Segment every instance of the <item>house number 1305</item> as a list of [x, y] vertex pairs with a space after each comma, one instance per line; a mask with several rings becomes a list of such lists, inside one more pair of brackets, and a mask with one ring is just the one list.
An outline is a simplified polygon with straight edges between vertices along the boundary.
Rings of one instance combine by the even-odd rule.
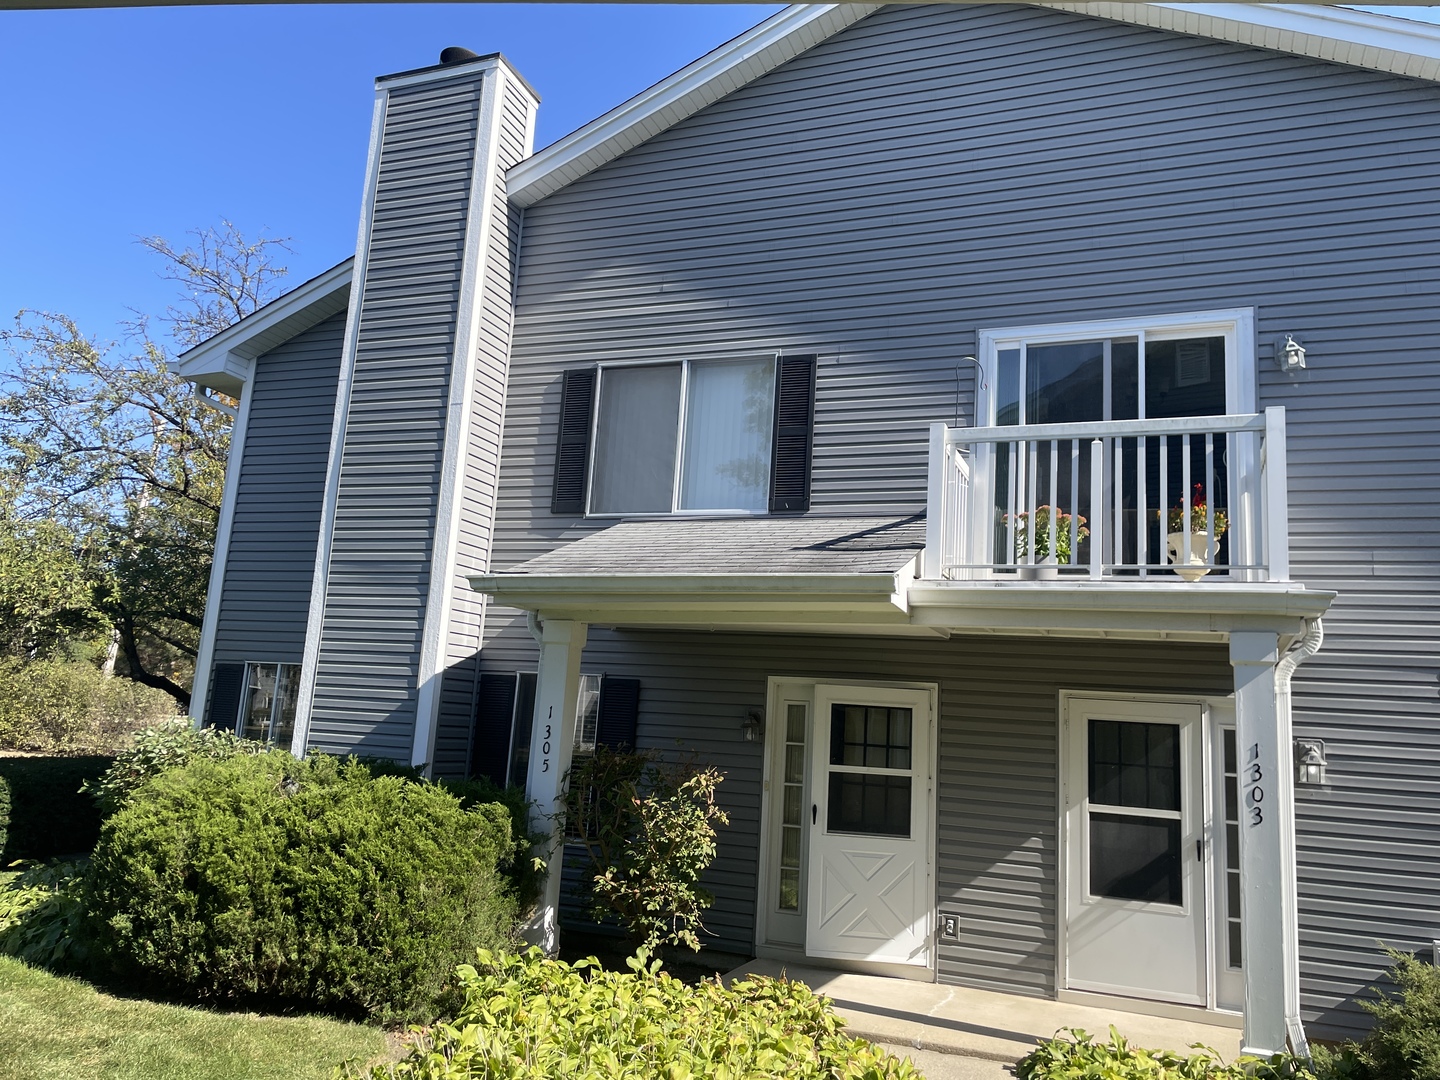
[[[541, 748], [542, 754], [542, 773], [548, 772], [550, 768], [550, 762], [552, 729], [552, 725], [548, 724], [546, 726]], [[551, 706], [547, 714], [547, 719], [553, 718], [553, 706]]]
[[1260, 744], [1252, 744], [1248, 751], [1243, 777], [1245, 792], [1245, 811], [1249, 826], [1253, 827], [1263, 822], [1263, 804], [1265, 793], [1262, 783], [1264, 775], [1260, 760]]

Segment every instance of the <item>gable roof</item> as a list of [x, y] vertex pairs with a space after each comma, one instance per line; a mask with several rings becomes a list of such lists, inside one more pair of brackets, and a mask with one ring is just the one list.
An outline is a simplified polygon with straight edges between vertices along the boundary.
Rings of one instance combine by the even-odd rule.
[[[515, 205], [530, 206], [882, 8], [882, 4], [798, 4], [784, 10], [508, 170], [508, 196]], [[1119, 0], [1115, 2], [1053, 2], [1034, 5], [1299, 55], [1414, 78], [1440, 81], [1440, 27], [1348, 9], [1313, 5], [1258, 3], [1175, 4]]]
[[200, 386], [232, 396], [239, 396], [244, 383], [250, 378], [253, 360], [347, 307], [355, 259], [351, 257], [267, 303], [243, 319], [180, 355], [177, 367], [178, 375]]

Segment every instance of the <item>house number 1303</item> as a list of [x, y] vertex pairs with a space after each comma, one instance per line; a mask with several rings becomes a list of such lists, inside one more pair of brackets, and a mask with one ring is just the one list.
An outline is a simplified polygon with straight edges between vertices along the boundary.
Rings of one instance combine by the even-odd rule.
[[1245, 792], [1245, 813], [1250, 828], [1263, 822], [1263, 803], [1265, 796], [1265, 791], [1263, 786], [1264, 774], [1260, 761], [1260, 744], [1252, 744], [1248, 750], [1243, 776]]

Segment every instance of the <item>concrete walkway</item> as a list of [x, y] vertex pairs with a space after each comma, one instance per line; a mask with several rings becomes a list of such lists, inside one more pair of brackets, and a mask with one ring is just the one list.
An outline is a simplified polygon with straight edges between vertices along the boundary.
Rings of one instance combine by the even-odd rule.
[[[914, 1061], [930, 1080], [992, 1080], [1007, 1076], [1005, 1068], [1061, 1028], [1077, 1027], [1105, 1039], [1111, 1024], [1136, 1045], [1185, 1051], [1196, 1042], [1215, 1048], [1227, 1062], [1239, 1054], [1240, 1028], [1207, 1023], [1203, 1012], [1194, 1020], [1179, 1020], [967, 988], [854, 974], [757, 958], [727, 974], [726, 981], [750, 975], [787, 976], [832, 999], [853, 1034], [880, 1043], [900, 1054], [916, 1051]], [[943, 1055], [972, 1059], [947, 1061]]]

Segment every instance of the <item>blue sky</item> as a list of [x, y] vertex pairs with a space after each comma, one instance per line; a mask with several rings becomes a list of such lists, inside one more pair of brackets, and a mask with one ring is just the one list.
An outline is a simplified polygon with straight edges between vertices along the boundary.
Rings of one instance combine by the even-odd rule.
[[7, 325], [21, 307], [67, 312], [91, 334], [112, 338], [129, 308], [156, 312], [172, 301], [175, 286], [156, 277], [157, 260], [133, 242], [137, 234], [183, 238], [184, 231], [229, 217], [245, 232], [292, 236], [291, 285], [353, 254], [376, 75], [430, 65], [447, 44], [504, 53], [541, 94], [536, 146], [553, 141], [779, 10], [780, 6], [457, 4], [163, 8], [0, 13], [0, 62], [8, 87], [0, 108], [0, 319]]
[[[228, 217], [245, 231], [293, 237], [292, 285], [322, 270], [353, 252], [375, 75], [432, 64], [446, 44], [505, 53], [541, 94], [537, 145], [558, 138], [776, 11], [779, 6], [531, 4], [321, 5], [0, 12], [0, 62], [8, 87], [0, 113], [0, 321], [24, 307], [65, 311], [95, 336], [112, 337], [129, 309], [158, 312], [173, 298], [174, 286], [155, 277], [157, 262], [133, 241], [137, 234], [182, 239], [186, 230]], [[1440, 8], [1371, 8], [1440, 23]]]

